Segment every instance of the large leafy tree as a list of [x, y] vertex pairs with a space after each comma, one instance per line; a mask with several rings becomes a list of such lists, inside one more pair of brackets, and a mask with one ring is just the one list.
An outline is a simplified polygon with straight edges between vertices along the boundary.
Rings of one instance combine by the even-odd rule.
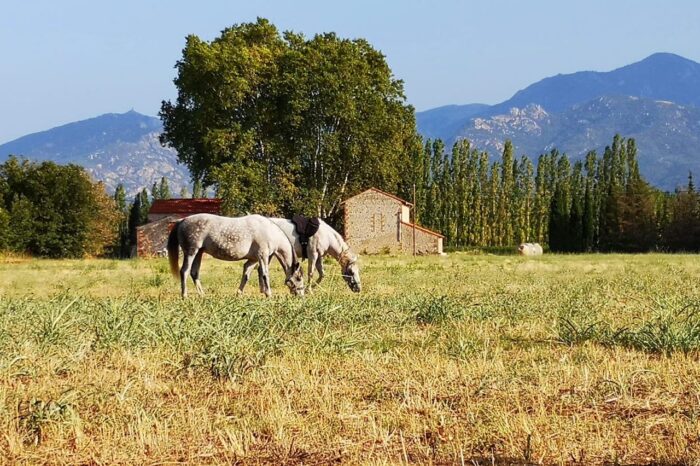
[[320, 215], [332, 215], [344, 194], [372, 185], [394, 190], [399, 183], [400, 168], [410, 160], [405, 145], [415, 140], [415, 123], [412, 108], [406, 106], [402, 82], [394, 79], [390, 69], [381, 53], [373, 49], [367, 41], [342, 39], [333, 34], [318, 35], [307, 41], [301, 36], [287, 33], [285, 37], [289, 45], [281, 70], [280, 92], [284, 106], [281, 113], [283, 143], [287, 143], [292, 157], [297, 157], [301, 184], [306, 189], [311, 204], [316, 206]]
[[180, 159], [205, 186], [215, 185], [229, 212], [288, 213], [292, 211], [304, 211], [326, 217], [336, 215], [343, 197], [372, 185], [394, 191], [408, 189], [401, 179], [417, 141], [413, 108], [406, 105], [402, 82], [394, 78], [382, 54], [365, 41], [342, 39], [332, 33], [317, 35], [311, 39], [289, 32], [282, 35], [267, 20], [259, 19], [254, 23], [239, 24], [223, 31], [219, 37], [208, 43], [190, 35], [177, 66], [177, 102], [163, 102], [160, 114], [165, 126], [161, 141], [177, 149]]
[[5, 249], [39, 256], [58, 257], [80, 257], [86, 255], [99, 255], [115, 243], [119, 220], [114, 200], [107, 195], [102, 184], [93, 182], [83, 168], [75, 165], [58, 165], [52, 162], [35, 163], [13, 157], [0, 166], [0, 214], [0, 235]]

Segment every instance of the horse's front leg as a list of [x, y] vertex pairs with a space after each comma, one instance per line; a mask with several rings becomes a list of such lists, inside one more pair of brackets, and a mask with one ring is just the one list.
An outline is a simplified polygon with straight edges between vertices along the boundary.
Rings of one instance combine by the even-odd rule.
[[323, 258], [323, 257], [319, 255], [316, 261], [315, 265], [317, 270], [319, 274], [319, 277], [316, 283], [320, 284], [324, 277]]
[[268, 297], [270, 297], [272, 293], [271, 292], [269, 271], [269, 267], [270, 257], [265, 257], [261, 256], [258, 261], [259, 265], [259, 271], [258, 269], [259, 276], [259, 280], [261, 291]]
[[243, 274], [239, 288], [238, 293], [242, 295], [244, 287], [247, 283], [254, 268], [257, 263], [255, 260], [250, 259], [245, 262], [243, 269]]
[[318, 260], [319, 256], [314, 248], [308, 248], [308, 278], [309, 290], [311, 290], [312, 280], [314, 272], [314, 268], [316, 267], [316, 261]]

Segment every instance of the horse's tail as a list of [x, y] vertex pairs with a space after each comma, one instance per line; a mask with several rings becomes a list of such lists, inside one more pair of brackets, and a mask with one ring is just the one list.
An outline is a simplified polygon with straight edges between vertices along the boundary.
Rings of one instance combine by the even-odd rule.
[[298, 256], [297, 258], [295, 246], [293, 242], [288, 240], [289, 243], [291, 247], [292, 263], [292, 265], [299, 263]]
[[172, 229], [168, 237], [167, 248], [170, 267], [171, 272], [176, 278], [179, 277], [178, 261], [179, 255], [179, 247], [178, 230], [180, 226], [181, 222], [177, 222]]
[[300, 262], [299, 261], [295, 251], [295, 247], [294, 243], [287, 235], [280, 225], [276, 222], [274, 218], [266, 217], [273, 225], [278, 228], [282, 235], [281, 237], [285, 239], [290, 246], [291, 250], [291, 258], [292, 262], [291, 265], [294, 265]]

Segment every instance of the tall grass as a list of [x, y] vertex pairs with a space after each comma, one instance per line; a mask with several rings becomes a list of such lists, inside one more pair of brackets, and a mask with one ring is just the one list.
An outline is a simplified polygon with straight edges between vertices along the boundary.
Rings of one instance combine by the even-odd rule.
[[7, 463], [221, 463], [290, 464], [363, 463], [476, 464], [651, 463], [691, 464], [700, 454], [697, 438], [700, 323], [699, 263], [694, 256], [546, 256], [533, 260], [516, 257], [453, 254], [440, 258], [363, 257], [363, 294], [353, 294], [344, 286], [335, 263], [328, 263], [328, 277], [314, 293], [299, 300], [285, 292], [280, 269], [273, 269], [273, 299], [263, 299], [251, 286], [242, 297], [234, 292], [241, 266], [206, 259], [201, 275], [208, 296], [180, 300], [177, 282], [168, 277], [165, 261], [33, 261], [0, 263], [0, 456]]

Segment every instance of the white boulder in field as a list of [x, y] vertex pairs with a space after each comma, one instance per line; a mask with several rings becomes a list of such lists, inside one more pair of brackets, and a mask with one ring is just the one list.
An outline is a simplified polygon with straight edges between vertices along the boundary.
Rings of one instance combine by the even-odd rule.
[[538, 243], [521, 243], [518, 248], [518, 254], [526, 256], [531, 256], [542, 255], [543, 251], [542, 246]]

